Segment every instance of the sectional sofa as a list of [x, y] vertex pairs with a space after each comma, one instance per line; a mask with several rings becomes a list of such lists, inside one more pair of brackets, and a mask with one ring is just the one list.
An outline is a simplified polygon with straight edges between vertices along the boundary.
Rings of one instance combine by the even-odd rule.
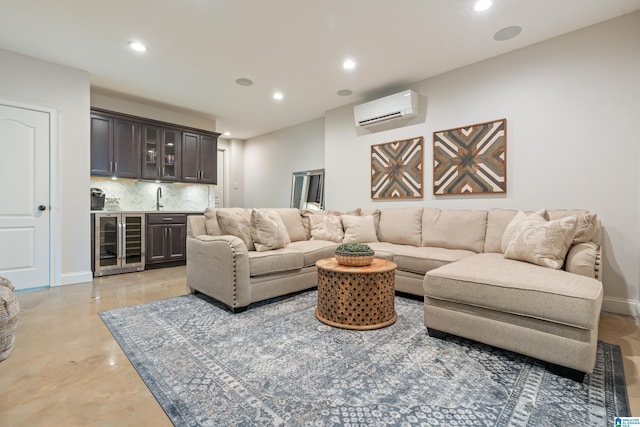
[[317, 283], [316, 260], [332, 256], [339, 242], [358, 241], [368, 243], [375, 251], [375, 257], [393, 260], [396, 264], [395, 290], [424, 298], [424, 323], [430, 335], [441, 337], [449, 333], [527, 355], [548, 362], [562, 374], [578, 380], [594, 368], [599, 318], [603, 293], [600, 269], [600, 224], [595, 214], [584, 210], [560, 210], [529, 212], [502, 209], [468, 210], [408, 207], [367, 211], [333, 212], [290, 209], [207, 209], [203, 215], [188, 216], [187, 247], [187, 283], [191, 290], [206, 294], [227, 305], [233, 312], [245, 310], [251, 303], [315, 287]]

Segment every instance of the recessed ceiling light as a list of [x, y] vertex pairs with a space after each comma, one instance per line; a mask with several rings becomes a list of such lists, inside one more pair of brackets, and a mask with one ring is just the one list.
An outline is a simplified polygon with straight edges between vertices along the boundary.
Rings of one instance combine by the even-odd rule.
[[484, 11], [488, 9], [492, 6], [492, 0], [479, 0], [477, 1], [476, 1], [473, 7], [476, 12], [480, 12]]
[[143, 44], [139, 42], [130, 42], [129, 45], [130, 48], [135, 51], [139, 52], [143, 52], [147, 51], [147, 47]]
[[236, 84], [237, 84], [241, 86], [251, 86], [255, 83], [250, 79], [246, 78], [239, 78], [235, 80]]
[[352, 95], [353, 92], [351, 90], [347, 89], [343, 89], [338, 91], [337, 90], [337, 95], [340, 96], [348, 96]]
[[506, 41], [511, 39], [519, 35], [522, 31], [522, 27], [518, 26], [508, 26], [497, 31], [493, 36], [494, 40], [499, 41]]
[[222, 134], [225, 136], [230, 136], [231, 134], [231, 132], [227, 131], [226, 131]]
[[284, 97], [282, 93], [280, 92], [275, 92], [273, 95], [273, 99], [278, 100], [282, 100]]
[[354, 69], [356, 65], [354, 61], [352, 59], [348, 59], [343, 62], [343, 68], [349, 70]]

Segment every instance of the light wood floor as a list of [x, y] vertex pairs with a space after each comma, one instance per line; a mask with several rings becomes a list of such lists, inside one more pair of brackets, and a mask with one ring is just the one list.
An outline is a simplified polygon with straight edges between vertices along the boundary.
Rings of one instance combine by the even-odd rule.
[[[180, 295], [188, 292], [185, 281], [185, 266], [98, 278], [91, 283], [61, 287], [18, 295], [21, 310], [15, 348], [9, 358], [0, 363], [0, 426], [172, 426], [170, 422], [97, 314], [102, 311]], [[633, 318], [603, 313], [600, 325], [600, 340], [621, 345], [632, 415], [640, 416], [640, 324]]]

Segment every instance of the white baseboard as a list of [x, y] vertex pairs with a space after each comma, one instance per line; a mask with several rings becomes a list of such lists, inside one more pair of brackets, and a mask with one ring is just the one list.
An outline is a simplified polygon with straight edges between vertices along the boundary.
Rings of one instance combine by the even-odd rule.
[[608, 312], [615, 313], [638, 318], [640, 317], [640, 301], [636, 300], [630, 300], [611, 297], [604, 297], [603, 301], [602, 310]]
[[60, 279], [60, 286], [77, 284], [81, 283], [92, 282], [93, 278], [93, 275], [91, 271], [84, 271], [86, 272], [81, 272], [65, 273], [61, 274]]

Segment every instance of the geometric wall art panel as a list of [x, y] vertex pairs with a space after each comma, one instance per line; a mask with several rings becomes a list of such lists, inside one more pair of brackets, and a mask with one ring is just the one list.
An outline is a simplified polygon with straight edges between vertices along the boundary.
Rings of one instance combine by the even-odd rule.
[[502, 119], [459, 128], [434, 132], [433, 137], [433, 158], [434, 162], [433, 187], [433, 195], [505, 193], [507, 188], [506, 171], [506, 119]]
[[400, 140], [371, 146], [371, 199], [407, 199], [423, 197], [423, 149], [424, 137], [417, 137], [412, 139]]

